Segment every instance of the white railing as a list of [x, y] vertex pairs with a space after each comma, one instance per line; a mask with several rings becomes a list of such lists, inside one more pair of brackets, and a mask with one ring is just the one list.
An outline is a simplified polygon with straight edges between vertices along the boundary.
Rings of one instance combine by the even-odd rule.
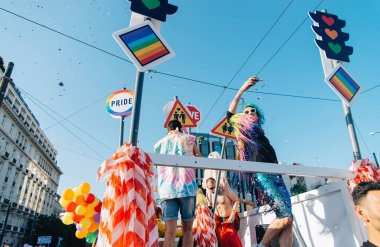
[[290, 165], [255, 162], [232, 160], [222, 160], [190, 156], [183, 156], [165, 155], [153, 153], [149, 153], [149, 155], [155, 165], [164, 166], [174, 166], [192, 168], [224, 170], [248, 172], [254, 172], [278, 174], [284, 175], [301, 176], [314, 177], [337, 178], [343, 179], [352, 178], [354, 175], [347, 169], [328, 168], [320, 167], [312, 167], [297, 165]]

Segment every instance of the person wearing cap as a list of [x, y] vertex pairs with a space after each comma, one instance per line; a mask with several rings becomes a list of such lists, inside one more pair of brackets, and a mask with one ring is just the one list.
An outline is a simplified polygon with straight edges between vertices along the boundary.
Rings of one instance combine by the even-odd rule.
[[[165, 234], [164, 247], [174, 247], [178, 216], [180, 210], [183, 229], [183, 247], [193, 246], [193, 240], [192, 227], [195, 214], [196, 198], [196, 192], [198, 188], [196, 181], [194, 169], [190, 168], [160, 166], [157, 168], [158, 174], [158, 190], [161, 201], [161, 206], [163, 214], [162, 218], [165, 222]], [[196, 137], [192, 135], [182, 133], [182, 124], [177, 120], [171, 120], [168, 124], [168, 134], [154, 145], [154, 152], [159, 154], [187, 156], [202, 156], [195, 144]]]
[[359, 218], [364, 221], [368, 232], [368, 241], [363, 243], [362, 247], [380, 247], [380, 182], [363, 182], [358, 184], [354, 189], [352, 193], [352, 197], [355, 205], [355, 211]]
[[[230, 104], [227, 114], [227, 118], [234, 129], [234, 134], [237, 139], [237, 155], [239, 160], [243, 161], [247, 161], [271, 163], [278, 163], [276, 153], [266, 136], [262, 127], [265, 120], [262, 110], [255, 104], [250, 103], [245, 104], [241, 113], [236, 113], [237, 107], [243, 93], [260, 81], [259, 77], [253, 76], [248, 79], [241, 87]], [[291, 209], [291, 202], [289, 193], [281, 176], [277, 174], [252, 173], [252, 178], [258, 189], [272, 208], [276, 215], [276, 219], [271, 222], [261, 242], [256, 246], [264, 247], [268, 247], [271, 239], [278, 239], [281, 247], [288, 247], [292, 246], [292, 231], [293, 217]]]

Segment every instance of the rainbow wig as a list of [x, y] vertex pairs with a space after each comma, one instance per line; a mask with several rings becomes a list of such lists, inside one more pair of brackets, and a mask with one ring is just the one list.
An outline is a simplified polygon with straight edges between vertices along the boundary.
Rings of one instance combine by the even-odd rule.
[[245, 103], [241, 112], [242, 114], [244, 110], [247, 107], [251, 107], [256, 109], [256, 113], [259, 118], [259, 121], [260, 125], [263, 125], [265, 121], [265, 117], [263, 112], [261, 108], [256, 104], [252, 103], [246, 103], [246, 105]]

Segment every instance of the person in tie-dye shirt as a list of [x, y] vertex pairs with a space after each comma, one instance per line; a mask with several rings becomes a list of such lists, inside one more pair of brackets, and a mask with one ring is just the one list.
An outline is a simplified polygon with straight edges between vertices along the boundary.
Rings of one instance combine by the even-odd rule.
[[[175, 235], [178, 217], [178, 211], [180, 211], [183, 228], [183, 246], [193, 246], [193, 242], [192, 225], [195, 214], [196, 192], [198, 188], [196, 181], [194, 169], [190, 168], [172, 167], [163, 167], [158, 167], [158, 190], [161, 201], [161, 206], [163, 213], [163, 219], [165, 223], [166, 230], [165, 234], [164, 247], [174, 246]], [[177, 120], [173, 120], [168, 123], [168, 134], [154, 145], [154, 152], [160, 154], [185, 156], [186, 155], [191, 156], [193, 155], [201, 157], [202, 156], [195, 144], [196, 137], [192, 135], [182, 133], [182, 124]]]

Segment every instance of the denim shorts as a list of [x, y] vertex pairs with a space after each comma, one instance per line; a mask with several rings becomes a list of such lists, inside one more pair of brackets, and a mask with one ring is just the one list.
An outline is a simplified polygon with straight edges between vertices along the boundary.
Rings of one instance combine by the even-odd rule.
[[178, 220], [178, 211], [180, 211], [181, 215], [181, 219], [184, 221], [189, 221], [194, 219], [195, 215], [196, 198], [195, 196], [193, 197], [187, 197], [168, 199], [161, 201], [161, 206], [163, 214], [162, 216], [163, 220], [163, 221], [174, 220]]

